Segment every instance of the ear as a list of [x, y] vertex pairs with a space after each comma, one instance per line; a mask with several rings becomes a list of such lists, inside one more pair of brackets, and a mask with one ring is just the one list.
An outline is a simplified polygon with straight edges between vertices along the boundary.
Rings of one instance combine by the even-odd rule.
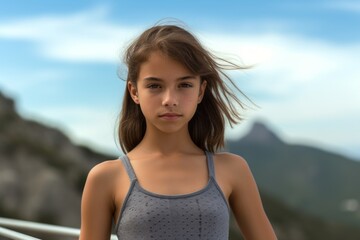
[[199, 91], [198, 101], [198, 105], [202, 100], [206, 89], [207, 82], [206, 80], [202, 80]]
[[129, 81], [127, 84], [127, 87], [131, 97], [136, 104], [139, 104], [139, 100], [137, 88], [136, 88], [135, 84]]

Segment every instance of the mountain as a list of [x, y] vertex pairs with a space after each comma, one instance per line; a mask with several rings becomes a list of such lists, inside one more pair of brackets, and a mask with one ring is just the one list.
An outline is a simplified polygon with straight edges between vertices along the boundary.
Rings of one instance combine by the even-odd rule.
[[[0, 93], [0, 216], [73, 227], [80, 227], [80, 205], [81, 195], [86, 176], [91, 167], [103, 160], [116, 158], [105, 154], [96, 152], [86, 147], [73, 144], [68, 137], [58, 130], [33, 121], [27, 120], [18, 115], [14, 101]], [[325, 220], [303, 213], [283, 203], [283, 199], [272, 196], [271, 192], [260, 180], [261, 193], [264, 206], [280, 240], [315, 240], [324, 239], [331, 240], [340, 239], [355, 240], [360, 239], [360, 230], [338, 224], [329, 223]], [[256, 127], [245, 141], [258, 146], [257, 142], [263, 142], [259, 145], [266, 145], [270, 144], [281, 145], [285, 144], [263, 125], [263, 129]], [[230, 240], [242, 240], [236, 224], [232, 219], [230, 231]], [[56, 239], [55, 237], [41, 236], [36, 235], [42, 239]], [[254, 167], [254, 161], [248, 162]], [[254, 168], [255, 173], [260, 170]], [[254, 159], [250, 155], [248, 159]]]
[[268, 194], [282, 201], [287, 205], [292, 208], [305, 213], [316, 216], [322, 219], [326, 219], [330, 222], [344, 224], [350, 224], [354, 226], [360, 227], [360, 210], [359, 206], [360, 194], [360, 188], [356, 187], [360, 180], [360, 162], [353, 160], [341, 155], [309, 146], [294, 144], [288, 144], [281, 139], [263, 123], [256, 122], [248, 133], [242, 138], [237, 141], [228, 141], [227, 146], [228, 150], [244, 157], [248, 163], [260, 188]]
[[79, 227], [80, 217], [80, 205], [81, 193], [88, 170], [100, 160], [108, 159], [115, 157], [97, 153], [85, 147], [75, 145], [62, 133], [58, 130], [33, 121], [23, 119], [16, 112], [14, 101], [6, 97], [0, 93], [0, 216], [43, 222]]
[[[333, 223], [329, 223], [328, 221], [297, 211], [287, 206], [282, 202], [261, 191], [261, 196], [264, 206], [266, 212], [279, 240], [337, 240], [341, 239], [352, 240], [356, 240], [360, 239], [360, 229], [356, 227]], [[231, 233], [229, 240], [240, 240], [244, 239], [238, 235], [239, 231], [233, 224], [230, 233]]]

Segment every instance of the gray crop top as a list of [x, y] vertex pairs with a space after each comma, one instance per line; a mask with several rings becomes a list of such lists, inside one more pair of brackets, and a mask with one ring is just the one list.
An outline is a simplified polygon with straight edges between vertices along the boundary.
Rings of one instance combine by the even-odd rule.
[[229, 208], [223, 193], [215, 180], [215, 175], [213, 157], [211, 153], [206, 152], [207, 162], [209, 174], [209, 179], [208, 183], [203, 189], [189, 194], [173, 195], [162, 195], [150, 192], [142, 188], [138, 182], [135, 173], [127, 156], [120, 157], [126, 169], [131, 181], [130, 187], [122, 207], [120, 215], [115, 228], [116, 234], [119, 240], [222, 240], [228, 240], [229, 224]]

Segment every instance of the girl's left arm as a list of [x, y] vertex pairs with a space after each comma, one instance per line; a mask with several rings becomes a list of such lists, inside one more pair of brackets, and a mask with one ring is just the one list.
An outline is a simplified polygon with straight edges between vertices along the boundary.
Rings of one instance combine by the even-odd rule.
[[110, 239], [112, 219], [114, 209], [112, 189], [112, 182], [113, 180], [109, 165], [106, 161], [97, 165], [89, 172], [84, 189], [82, 197], [81, 210], [81, 231], [79, 240], [89, 240]]
[[256, 183], [249, 167], [246, 161], [242, 158], [233, 154], [231, 163], [232, 179], [232, 190], [229, 198], [229, 202], [242, 233], [246, 240], [272, 240], [277, 238], [269, 220], [264, 210]]

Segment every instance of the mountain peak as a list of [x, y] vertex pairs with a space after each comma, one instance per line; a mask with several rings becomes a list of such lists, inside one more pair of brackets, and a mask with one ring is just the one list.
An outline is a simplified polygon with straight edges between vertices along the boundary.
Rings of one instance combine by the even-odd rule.
[[15, 112], [15, 104], [13, 100], [7, 97], [0, 92], [0, 116], [4, 116], [10, 114], [14, 114]]
[[248, 133], [241, 139], [241, 141], [254, 143], [269, 144], [279, 143], [283, 143], [283, 142], [274, 132], [270, 130], [268, 126], [267, 126], [263, 123], [259, 121], [255, 121], [252, 126]]

